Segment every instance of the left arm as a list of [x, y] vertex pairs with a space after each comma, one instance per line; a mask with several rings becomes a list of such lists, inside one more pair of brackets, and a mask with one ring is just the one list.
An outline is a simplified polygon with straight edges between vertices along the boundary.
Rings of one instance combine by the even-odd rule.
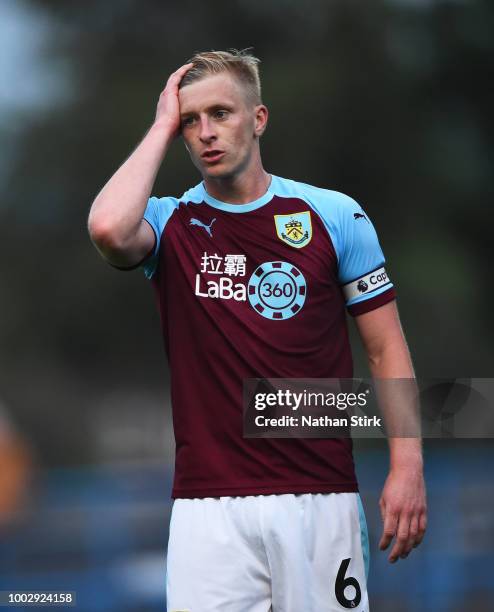
[[[424, 536], [426, 525], [426, 497], [423, 473], [423, 462], [421, 444], [421, 438], [417, 436], [404, 438], [389, 437], [390, 469], [379, 503], [384, 526], [379, 546], [381, 550], [386, 550], [394, 537], [397, 537], [388, 558], [393, 564], [399, 558], [406, 558], [412, 549], [420, 544]], [[415, 379], [411, 358], [401, 326], [395, 300], [374, 310], [355, 317], [356, 324], [368, 357], [371, 373], [374, 379]], [[382, 406], [384, 413], [393, 406]], [[392, 414], [384, 414], [384, 418], [392, 419]]]

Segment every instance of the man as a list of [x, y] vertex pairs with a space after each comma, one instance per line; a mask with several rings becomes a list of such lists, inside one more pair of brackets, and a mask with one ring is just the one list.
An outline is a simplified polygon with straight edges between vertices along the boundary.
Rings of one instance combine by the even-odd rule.
[[[103, 188], [90, 209], [89, 230], [96, 247], [111, 264], [122, 269], [141, 265], [157, 291], [165, 346], [169, 358], [176, 447], [176, 463], [167, 568], [168, 610], [255, 612], [335, 611], [350, 608], [367, 612], [365, 519], [361, 508], [349, 439], [251, 439], [242, 437], [242, 380], [255, 377], [350, 378], [353, 372], [344, 306], [354, 317], [368, 355], [374, 378], [413, 378], [413, 370], [397, 314], [394, 289], [383, 269], [384, 259], [373, 226], [359, 205], [343, 194], [268, 175], [262, 165], [259, 142], [268, 122], [268, 110], [262, 102], [256, 57], [240, 52], [211, 52], [198, 54], [171, 75], [159, 99], [155, 121], [139, 146]], [[380, 502], [384, 525], [380, 548], [385, 549], [396, 538], [389, 560], [406, 557], [425, 532], [425, 496], [419, 439], [390, 439], [390, 470]], [[178, 197], [150, 198], [156, 175], [174, 138], [179, 134], [204, 181]]]

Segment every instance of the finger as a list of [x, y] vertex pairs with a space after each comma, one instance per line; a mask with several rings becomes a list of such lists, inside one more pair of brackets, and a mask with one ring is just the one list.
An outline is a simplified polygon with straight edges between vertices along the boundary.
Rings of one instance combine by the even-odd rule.
[[422, 541], [424, 537], [426, 531], [427, 525], [427, 517], [426, 512], [424, 512], [420, 515], [418, 525], [418, 534], [415, 540], [414, 548], [415, 547], [417, 547]]
[[181, 79], [186, 72], [193, 66], [193, 63], [189, 63], [184, 65], [179, 68], [174, 72], [171, 74], [169, 80], [172, 79]]
[[380, 550], [385, 550], [389, 545], [396, 532], [397, 527], [398, 519], [397, 515], [391, 512], [387, 511], [385, 515], [384, 520], [383, 533], [379, 545]]
[[193, 65], [193, 63], [189, 63], [182, 66], [174, 72], [170, 74], [165, 87], [165, 91], [169, 85], [178, 85], [185, 74]]
[[409, 536], [403, 552], [401, 556], [402, 559], [406, 558], [410, 553], [416, 544], [416, 539], [418, 536], [418, 527], [419, 519], [417, 515], [413, 515], [410, 521]]
[[190, 63], [185, 64], [175, 71], [175, 74], [182, 76], [194, 65], [192, 62], [188, 62]]
[[386, 512], [386, 506], [384, 500], [381, 498], [379, 502], [380, 511], [382, 520], [384, 523]]
[[410, 525], [410, 516], [402, 513], [399, 519], [395, 542], [393, 547], [388, 558], [391, 563], [396, 562], [399, 557], [403, 554], [409, 537]]

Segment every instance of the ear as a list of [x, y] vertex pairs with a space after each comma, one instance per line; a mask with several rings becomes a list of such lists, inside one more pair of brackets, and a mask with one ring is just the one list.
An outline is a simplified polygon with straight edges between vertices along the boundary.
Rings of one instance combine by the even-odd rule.
[[268, 108], [264, 105], [257, 105], [255, 108], [255, 124], [254, 133], [255, 137], [260, 137], [264, 132], [267, 126], [269, 112], [268, 114]]

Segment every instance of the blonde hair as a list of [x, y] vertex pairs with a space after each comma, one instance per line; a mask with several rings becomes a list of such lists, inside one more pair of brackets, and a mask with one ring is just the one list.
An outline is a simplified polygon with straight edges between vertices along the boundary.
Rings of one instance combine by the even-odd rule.
[[230, 49], [227, 51], [211, 51], [196, 53], [187, 62], [193, 63], [193, 67], [188, 70], [180, 82], [180, 88], [184, 87], [209, 75], [215, 75], [224, 72], [229, 72], [244, 86], [254, 104], [261, 104], [261, 88], [258, 65], [261, 61], [251, 54], [248, 49], [240, 50]]

